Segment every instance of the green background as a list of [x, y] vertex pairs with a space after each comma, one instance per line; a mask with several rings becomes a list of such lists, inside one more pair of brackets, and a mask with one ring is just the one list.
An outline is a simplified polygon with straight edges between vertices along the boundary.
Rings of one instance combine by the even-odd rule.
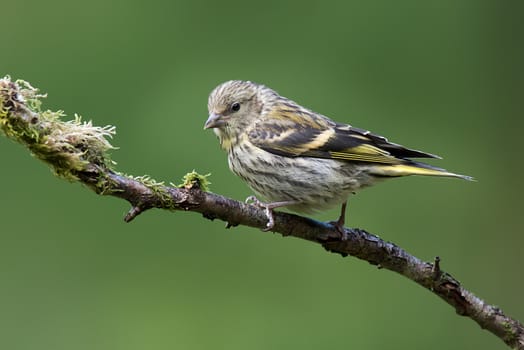
[[[228, 170], [226, 157], [212, 132], [203, 130], [209, 93], [217, 84], [230, 79], [248, 79], [265, 84], [302, 104], [342, 122], [366, 128], [405, 145], [441, 155], [445, 159], [431, 163], [479, 179], [472, 183], [455, 179], [411, 178], [392, 180], [359, 193], [349, 204], [349, 225], [372, 231], [423, 259], [442, 258], [442, 266], [474, 293], [520, 319], [524, 319], [523, 287], [522, 176], [522, 56], [521, 12], [506, 1], [348, 1], [344, 2], [120, 1], [3, 1], [0, 7], [2, 29], [0, 74], [25, 79], [49, 94], [43, 108], [65, 110], [70, 119], [76, 112], [99, 125], [117, 125], [115, 160], [120, 171], [137, 175], [148, 174], [159, 180], [178, 182], [187, 171], [212, 172], [212, 191], [241, 200], [252, 193]], [[225, 230], [223, 222], [206, 220], [194, 213], [148, 211], [129, 224], [122, 222], [129, 205], [119, 199], [99, 197], [77, 184], [71, 184], [53, 177], [46, 165], [33, 159], [24, 148], [0, 136], [1, 163], [0, 184], [0, 348], [5, 349], [367, 349], [505, 349], [503, 343], [427, 291], [400, 276], [353, 258], [340, 258], [311, 243], [243, 227]], [[315, 216], [322, 221], [336, 218], [337, 209]]]

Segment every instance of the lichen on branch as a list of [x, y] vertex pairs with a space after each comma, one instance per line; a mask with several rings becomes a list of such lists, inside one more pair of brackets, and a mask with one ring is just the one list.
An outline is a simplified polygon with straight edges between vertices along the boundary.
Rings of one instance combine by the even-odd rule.
[[[180, 203], [173, 201], [173, 194], [169, 187], [147, 175], [135, 176], [119, 173], [114, 169], [115, 163], [110, 156], [110, 151], [115, 149], [109, 141], [116, 133], [115, 127], [110, 125], [102, 127], [94, 126], [91, 121], [84, 121], [76, 113], [73, 120], [63, 121], [64, 111], [41, 110], [42, 100], [46, 95], [41, 93], [27, 82], [22, 80], [13, 81], [7, 76], [0, 80], [0, 128], [9, 138], [26, 146], [34, 156], [46, 162], [56, 175], [70, 181], [79, 181], [101, 195], [112, 195], [128, 200], [133, 207], [125, 221], [130, 221], [138, 214], [153, 207], [168, 209], [180, 209]], [[201, 175], [194, 171], [184, 175], [183, 182], [180, 186], [187, 189], [196, 188], [206, 191], [209, 187], [208, 175]]]
[[26, 145], [36, 157], [49, 164], [58, 176], [71, 180], [78, 180], [78, 172], [86, 171], [93, 164], [108, 168], [113, 165], [108, 152], [114, 148], [108, 140], [115, 134], [115, 128], [111, 126], [98, 127], [92, 125], [91, 121], [85, 121], [77, 114], [73, 120], [64, 122], [60, 119], [66, 115], [61, 111], [41, 110], [41, 99], [47, 95], [39, 94], [38, 90], [23, 80], [18, 80], [13, 83], [9, 76], [0, 80], [0, 127], [8, 137]]

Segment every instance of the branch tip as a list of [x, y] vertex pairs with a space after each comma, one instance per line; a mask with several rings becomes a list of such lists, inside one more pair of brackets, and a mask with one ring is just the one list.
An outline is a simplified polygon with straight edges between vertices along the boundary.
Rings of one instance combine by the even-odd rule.
[[138, 206], [133, 206], [128, 212], [124, 218], [124, 220], [127, 224], [128, 223], [131, 221], [145, 210]]
[[433, 281], [435, 281], [439, 279], [441, 275], [440, 262], [441, 260], [439, 256], [436, 256], [434, 259], [434, 263], [432, 269], [432, 275]]

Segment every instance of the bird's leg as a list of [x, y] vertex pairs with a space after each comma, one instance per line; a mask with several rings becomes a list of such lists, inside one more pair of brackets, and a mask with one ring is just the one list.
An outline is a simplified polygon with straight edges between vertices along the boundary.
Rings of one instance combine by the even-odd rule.
[[340, 234], [340, 239], [342, 240], [346, 240], [347, 238], [347, 234], [344, 227], [345, 223], [345, 215], [347, 204], [347, 199], [342, 205], [340, 215], [337, 221], [331, 222]]
[[278, 202], [264, 203], [254, 196], [249, 196], [245, 201], [246, 203], [250, 203], [255, 206], [265, 209], [265, 213], [268, 219], [268, 223], [266, 224], [266, 228], [262, 229], [262, 231], [267, 231], [271, 230], [274, 226], [274, 220], [273, 209], [290, 205], [298, 203], [294, 201], [284, 201]]

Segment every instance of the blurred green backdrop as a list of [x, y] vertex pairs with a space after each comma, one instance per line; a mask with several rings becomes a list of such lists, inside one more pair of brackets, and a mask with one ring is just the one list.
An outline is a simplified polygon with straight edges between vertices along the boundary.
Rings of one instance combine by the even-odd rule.
[[[359, 193], [350, 201], [350, 225], [370, 230], [428, 261], [439, 254], [444, 269], [454, 274], [466, 287], [517, 318], [524, 319], [523, 289], [522, 174], [522, 46], [519, 11], [504, 1], [347, 1], [343, 2], [125, 1], [3, 1], [0, 7], [3, 27], [0, 74], [25, 79], [49, 94], [44, 108], [65, 110], [70, 119], [76, 112], [100, 125], [117, 125], [114, 157], [121, 171], [176, 182], [189, 170], [212, 173], [212, 190], [241, 200], [250, 194], [248, 188], [228, 171], [226, 158], [212, 132], [201, 130], [207, 115], [207, 95], [215, 85], [230, 79], [249, 79], [266, 84], [300, 103], [334, 118], [387, 136], [393, 141], [444, 156], [434, 164], [478, 178], [476, 184], [452, 179], [409, 178], [390, 181]], [[147, 212], [129, 225], [121, 220], [129, 206], [118, 199], [98, 197], [84, 188], [54, 178], [44, 164], [31, 158], [24, 148], [0, 136], [2, 163], [0, 177], [0, 349], [338, 349], [342, 347], [356, 349], [504, 349], [503, 343], [412, 282], [352, 258], [341, 259], [312, 244], [243, 227], [224, 231], [224, 223], [208, 221], [193, 213]], [[336, 218], [336, 210], [316, 216], [323, 221]]]

